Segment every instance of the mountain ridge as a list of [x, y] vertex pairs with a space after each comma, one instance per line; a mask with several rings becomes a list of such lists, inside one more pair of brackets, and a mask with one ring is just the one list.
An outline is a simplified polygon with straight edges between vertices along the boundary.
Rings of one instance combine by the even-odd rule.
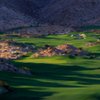
[[74, 27], [79, 26], [77, 27], [88, 25], [100, 25], [100, 12], [99, 14], [100, 8], [100, 0], [83, 0], [85, 1], [79, 0], [59, 0], [61, 1], [55, 0], [35, 0], [0, 0], [0, 29], [1, 31], [4, 30], [18, 27], [27, 26], [33, 25], [35, 22], [45, 25], [45, 24], [52, 25], [63, 26], [70, 27]]

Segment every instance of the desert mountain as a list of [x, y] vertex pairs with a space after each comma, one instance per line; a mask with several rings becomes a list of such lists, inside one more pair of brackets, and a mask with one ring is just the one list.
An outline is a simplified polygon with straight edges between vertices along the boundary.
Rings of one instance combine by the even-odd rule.
[[33, 25], [35, 21], [36, 22], [43, 24], [56, 25], [61, 25], [69, 27], [71, 26], [75, 26], [92, 25], [100, 25], [100, 12], [99, 14], [100, 8], [100, 0], [65, 0], [0, 0], [0, 30], [6, 30], [8, 29], [20, 27]]
[[51, 1], [44, 9], [43, 8], [41, 13], [43, 16], [42, 20], [44, 17], [45, 21], [53, 23], [65, 25], [72, 26], [88, 25], [93, 25], [93, 24], [97, 25], [98, 24], [99, 26], [100, 22], [100, 12], [99, 14], [100, 8], [100, 0], [58, 0], [60, 1], [56, 0], [51, 0]]

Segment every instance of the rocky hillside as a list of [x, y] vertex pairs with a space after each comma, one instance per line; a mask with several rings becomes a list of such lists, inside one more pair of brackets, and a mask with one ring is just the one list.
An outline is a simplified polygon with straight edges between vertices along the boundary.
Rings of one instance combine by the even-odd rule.
[[69, 0], [71, 1], [67, 0], [51, 0], [51, 2], [43, 9], [42, 10], [41, 15], [42, 13], [44, 20], [45, 18], [45, 21], [58, 24], [70, 26], [74, 26], [87, 25], [98, 25], [96, 24], [100, 25], [100, 12], [99, 14], [100, 8], [100, 0]]
[[72, 26], [92, 25], [100, 25], [100, 12], [99, 14], [100, 8], [100, 0], [65, 0], [0, 0], [0, 31], [6, 30], [8, 29], [24, 27], [32, 25], [36, 22], [44, 24], [49, 24], [49, 25], [53, 24], [57, 25]]
[[8, 8], [4, 6], [0, 7], [0, 29], [1, 31], [13, 28], [18, 27], [24, 26], [22, 27], [29, 25], [33, 22], [33, 19], [29, 16], [24, 15], [18, 12], [16, 12], [10, 8]]

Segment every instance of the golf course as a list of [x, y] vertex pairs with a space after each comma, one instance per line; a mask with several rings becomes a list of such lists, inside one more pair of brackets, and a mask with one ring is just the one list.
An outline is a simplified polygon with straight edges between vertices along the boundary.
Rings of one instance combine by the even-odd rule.
[[[87, 44], [91, 42], [92, 43], [96, 42], [99, 37], [100, 39], [100, 34], [98, 34], [94, 32], [72, 32], [68, 34], [56, 35], [49, 35], [41, 37], [29, 37], [31, 38], [23, 37], [16, 37], [12, 38], [10, 37], [6, 39], [12, 39], [18, 43], [24, 43], [22, 44], [32, 45], [36, 47], [36, 51], [37, 50], [41, 48], [45, 46], [43, 45], [49, 45], [54, 47], [60, 45], [65, 44], [69, 44], [74, 46], [78, 48], [81, 48], [86, 51], [92, 54], [93, 55], [92, 57], [82, 56], [73, 56], [75, 57], [65, 54], [67, 55], [58, 55], [47, 57], [49, 56], [43, 57], [36, 57], [38, 58], [33, 57], [34, 52], [28, 52], [28, 54], [20, 58], [15, 60], [11, 60], [11, 63], [18, 68], [26, 68], [30, 70], [32, 74], [32, 75], [19, 74], [11, 72], [1, 71], [0, 74], [0, 80], [4, 80], [5, 81], [13, 88], [13, 92], [8, 93], [0, 95], [0, 100], [19, 100], [17, 99], [24, 100], [100, 100], [100, 44], [95, 45], [91, 46], [87, 46]], [[83, 39], [79, 39], [75, 37], [71, 37], [71, 35], [75, 35], [78, 34], [85, 34], [87, 38]], [[4, 34], [1, 34], [0, 37], [2, 37], [1, 39], [3, 39]]]

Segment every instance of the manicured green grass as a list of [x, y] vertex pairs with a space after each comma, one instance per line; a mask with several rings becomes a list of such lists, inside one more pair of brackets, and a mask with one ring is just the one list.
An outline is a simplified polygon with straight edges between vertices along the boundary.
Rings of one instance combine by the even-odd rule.
[[[0, 79], [7, 81], [14, 89], [15, 91], [11, 93], [5, 94], [0, 97], [0, 100], [6, 99], [9, 100], [19, 99], [24, 100], [100, 100], [100, 59], [86, 59], [81, 57], [71, 58], [67, 57], [69, 56], [59, 56], [39, 58], [33, 58], [32, 55], [28, 55], [28, 56], [21, 59], [12, 61], [17, 67], [26, 67], [30, 68], [33, 74], [32, 76], [23, 75], [19, 74], [4, 72], [0, 72]], [[92, 52], [100, 56], [100, 47], [99, 45], [94, 47], [89, 48], [85, 47], [85, 44], [89, 41], [96, 41], [96, 39], [90, 34], [86, 33], [88, 37], [86, 38], [88, 39], [80, 40], [79, 40], [72, 38], [68, 35], [51, 35], [44, 38], [14, 38], [16, 41], [34, 45], [35, 44], [38, 48], [43, 46], [46, 44], [52, 45], [55, 46], [61, 44], [69, 43], [74, 45], [78, 47], [82, 47], [87, 50]]]
[[[36, 45], [37, 47], [41, 47], [45, 45], [46, 44], [53, 45], [54, 46], [62, 44], [64, 44], [68, 43], [79, 47], [82, 46], [84, 47], [85, 43], [89, 41], [96, 41], [96, 38], [95, 38], [91, 36], [90, 38], [90, 36], [87, 32], [86, 35], [87, 33], [87, 37], [84, 41], [84, 39], [75, 39], [70, 37], [70, 34], [66, 35], [51, 35], [41, 38], [32, 38], [34, 37], [30, 38], [23, 38], [25, 37], [21, 38], [14, 38], [15, 41], [16, 39], [16, 41], [28, 44]], [[77, 33], [72, 33], [75, 34]]]

